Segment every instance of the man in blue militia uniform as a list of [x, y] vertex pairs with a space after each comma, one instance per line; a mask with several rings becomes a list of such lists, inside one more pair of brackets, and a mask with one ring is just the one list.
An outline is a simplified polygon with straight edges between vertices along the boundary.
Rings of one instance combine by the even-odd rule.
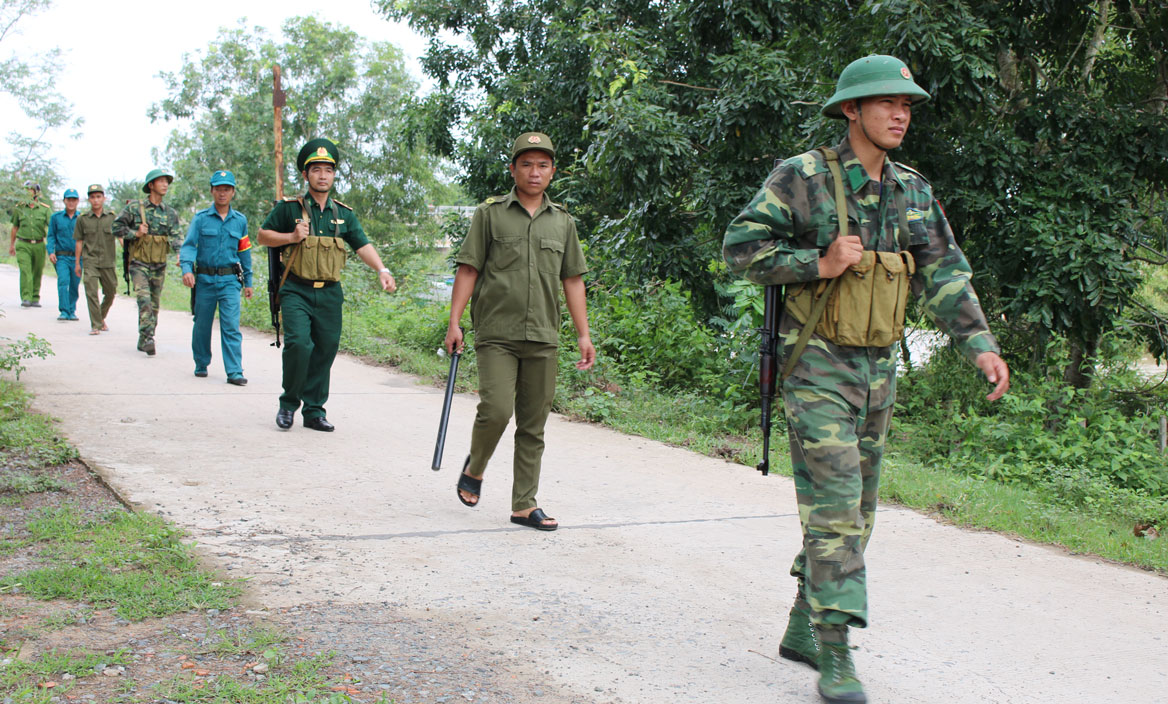
[[53, 213], [50, 219], [46, 245], [49, 260], [53, 263], [57, 276], [57, 284], [59, 313], [58, 320], [77, 321], [76, 306], [79, 295], [80, 278], [75, 271], [76, 260], [75, 255], [76, 243], [73, 236], [74, 229], [77, 219], [77, 210], [79, 202], [79, 194], [75, 189], [69, 188], [63, 194], [64, 210]]
[[383, 291], [393, 293], [396, 284], [351, 208], [330, 197], [340, 157], [338, 147], [328, 139], [315, 138], [304, 145], [297, 156], [297, 167], [309, 188], [303, 196], [286, 198], [276, 204], [258, 231], [258, 244], [282, 249], [281, 260], [288, 273], [279, 290], [279, 302], [285, 333], [283, 357], [283, 389], [276, 418], [277, 427], [284, 431], [292, 427], [295, 410], [302, 408], [303, 426], [330, 433], [335, 427], [326, 419], [324, 406], [328, 398], [331, 367], [338, 349], [341, 332], [343, 295], [340, 277], [346, 258], [344, 246], [348, 245], [367, 266], [376, 271]]
[[183, 285], [195, 289], [194, 318], [192, 345], [196, 377], [207, 377], [211, 355], [211, 331], [217, 307], [220, 321], [221, 351], [228, 384], [245, 386], [248, 380], [243, 376], [241, 352], [242, 336], [239, 328], [240, 312], [240, 293], [249, 299], [253, 296], [251, 255], [247, 219], [242, 213], [229, 207], [235, 193], [236, 181], [231, 171], [220, 170], [211, 175], [210, 186], [214, 205], [195, 214], [180, 250], [180, 261]]

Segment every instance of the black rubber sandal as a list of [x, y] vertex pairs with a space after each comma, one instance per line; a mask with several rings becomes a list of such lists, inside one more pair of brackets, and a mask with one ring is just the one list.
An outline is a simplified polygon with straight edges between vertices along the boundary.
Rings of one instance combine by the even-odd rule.
[[515, 516], [511, 516], [510, 520], [513, 523], [537, 529], [543, 531], [554, 531], [558, 528], [558, 524], [545, 525], [544, 521], [556, 519], [550, 518], [541, 508], [535, 508], [527, 517]]
[[[457, 486], [457, 495], [461, 503], [469, 507], [473, 507], [477, 506], [479, 497], [481, 493], [482, 478], [475, 478], [465, 474], [465, 470], [469, 466], [470, 460], [469, 454], [461, 470]], [[473, 495], [476, 500], [472, 502], [465, 499], [462, 493], [464, 491]]]

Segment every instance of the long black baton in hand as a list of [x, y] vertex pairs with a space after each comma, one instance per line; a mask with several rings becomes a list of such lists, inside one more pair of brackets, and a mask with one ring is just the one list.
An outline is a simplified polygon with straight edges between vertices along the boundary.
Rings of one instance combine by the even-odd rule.
[[437, 438], [431, 469], [436, 471], [440, 469], [448, 425], [457, 373], [461, 353], [455, 350], [451, 355], [450, 365]]

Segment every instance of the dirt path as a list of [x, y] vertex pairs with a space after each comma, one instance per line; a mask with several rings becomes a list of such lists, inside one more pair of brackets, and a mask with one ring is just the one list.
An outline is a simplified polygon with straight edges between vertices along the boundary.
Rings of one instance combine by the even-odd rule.
[[[247, 575], [257, 601], [283, 611], [328, 602], [369, 618], [385, 609], [417, 626], [442, 657], [511, 663], [517, 701], [644, 702], [816, 701], [811, 670], [775, 659], [794, 585], [786, 570], [800, 540], [791, 482], [661, 444], [554, 417], [549, 422], [541, 503], [564, 527], [548, 535], [508, 523], [510, 438], [504, 437], [488, 474], [481, 508], [466, 510], [455, 498], [456, 471], [467, 445], [475, 398], [456, 396], [444, 470], [428, 469], [442, 394], [410, 377], [341, 356], [334, 367], [328, 415], [338, 432], [323, 435], [297, 425], [285, 434], [273, 426], [279, 390], [279, 355], [264, 332], [244, 331], [245, 389], [226, 385], [215, 339], [210, 378], [192, 377], [189, 314], [163, 313], [155, 359], [135, 351], [135, 304], [122, 296], [113, 305], [109, 333], [90, 338], [87, 324], [55, 321], [53, 280], [45, 281], [46, 308], [20, 309], [14, 268], [0, 266], [0, 334], [12, 337], [31, 331], [50, 340], [57, 355], [30, 363], [24, 379], [37, 396], [36, 408], [61, 418], [64, 432], [127, 500], [184, 526], [206, 552], [237, 575]], [[1168, 702], [1168, 579], [1006, 538], [947, 527], [908, 510], [884, 509], [869, 553], [873, 626], [855, 636], [857, 666], [874, 702]], [[363, 647], [376, 659], [377, 638], [394, 639], [393, 629], [362, 629]]]

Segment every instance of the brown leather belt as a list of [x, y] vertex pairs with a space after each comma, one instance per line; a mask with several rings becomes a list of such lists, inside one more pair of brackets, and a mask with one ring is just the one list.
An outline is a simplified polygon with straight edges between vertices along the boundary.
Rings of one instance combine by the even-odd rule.
[[31, 244], [39, 244], [44, 242], [45, 240], [44, 238], [38, 239], [32, 239], [18, 238], [19, 241]]

